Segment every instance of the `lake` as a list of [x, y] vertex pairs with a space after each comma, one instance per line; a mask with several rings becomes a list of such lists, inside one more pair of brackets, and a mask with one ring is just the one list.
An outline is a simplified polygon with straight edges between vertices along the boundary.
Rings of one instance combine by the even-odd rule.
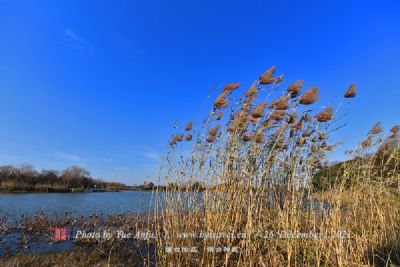
[[58, 216], [68, 212], [76, 216], [89, 216], [92, 214], [104, 215], [126, 213], [141, 213], [148, 212], [154, 195], [150, 192], [132, 191], [125, 191], [121, 192], [110, 192], [88, 193], [35, 193], [13, 194], [0, 194], [0, 217], [5, 216], [11, 219], [19, 219], [22, 215], [27, 216], [42, 212], [50, 216]]

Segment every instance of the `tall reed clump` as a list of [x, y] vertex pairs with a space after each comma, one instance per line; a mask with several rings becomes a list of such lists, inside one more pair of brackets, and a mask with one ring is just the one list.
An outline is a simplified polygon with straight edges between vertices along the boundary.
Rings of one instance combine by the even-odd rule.
[[[275, 76], [275, 67], [271, 67], [245, 91], [239, 93], [240, 83], [227, 84], [216, 98], [212, 110], [198, 130], [194, 131], [191, 123], [172, 137], [168, 154], [160, 172], [160, 183], [166, 184], [166, 188], [156, 190], [157, 206], [152, 218], [152, 229], [156, 231], [156, 263], [160, 266], [358, 266], [394, 263], [398, 261], [400, 209], [394, 200], [399, 192], [399, 150], [394, 144], [399, 130], [395, 128], [388, 140], [384, 140], [377, 128], [370, 131], [368, 144], [360, 145], [353, 160], [341, 165], [338, 171], [325, 176], [331, 186], [318, 194], [313, 191], [313, 180], [328, 168], [324, 163], [326, 156], [337, 145], [330, 143], [330, 136], [337, 126], [337, 110], [330, 106], [320, 110], [315, 104], [319, 98], [319, 92], [316, 86], [303, 90], [303, 80], [294, 81], [285, 89], [282, 84], [283, 76]], [[357, 88], [352, 84], [344, 95], [344, 100], [355, 97]], [[375, 144], [380, 146], [377, 153], [370, 154]], [[391, 137], [391, 148], [384, 147]], [[191, 147], [191, 152], [187, 153], [187, 147]]]

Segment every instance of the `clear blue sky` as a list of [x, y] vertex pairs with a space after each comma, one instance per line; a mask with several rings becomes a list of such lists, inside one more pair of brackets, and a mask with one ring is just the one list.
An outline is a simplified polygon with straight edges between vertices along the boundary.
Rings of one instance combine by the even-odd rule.
[[[65, 1], [41, 0], [34, 1], [0, 0], [0, 165], [30, 163], [39, 169], [46, 168], [60, 169], [73, 165], [83, 165], [95, 176], [131, 184], [144, 182], [147, 175], [154, 175], [159, 157], [164, 152], [175, 121], [186, 121], [198, 112], [207, 95], [216, 83], [221, 85], [238, 80], [246, 87], [262, 72], [271, 65], [276, 65], [288, 83], [298, 79], [305, 79], [305, 87], [316, 85], [320, 86], [322, 103], [336, 103], [351, 82], [358, 84], [359, 93], [346, 120], [352, 123], [338, 133], [348, 147], [355, 146], [375, 122], [381, 120], [385, 129], [400, 121], [400, 1], [291, 1], [287, 0], [271, 1], [178, 1], [174, 0], [112, 1], [69, 0]], [[333, 158], [342, 158], [343, 148], [334, 153]]]

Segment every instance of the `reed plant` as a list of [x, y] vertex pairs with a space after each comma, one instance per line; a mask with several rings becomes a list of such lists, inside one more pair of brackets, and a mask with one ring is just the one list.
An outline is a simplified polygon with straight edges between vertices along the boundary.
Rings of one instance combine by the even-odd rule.
[[[158, 183], [175, 186], [157, 187], [154, 192], [157, 205], [149, 219], [156, 234], [156, 257], [154, 263], [160, 266], [397, 266], [400, 262], [400, 210], [399, 197], [400, 163], [398, 135], [399, 126], [393, 127], [390, 136], [384, 133], [380, 124], [375, 125], [356, 149], [350, 153], [351, 160], [339, 165], [336, 172], [325, 172], [327, 156], [338, 144], [332, 142], [335, 130], [343, 126], [340, 108], [349, 103], [356, 94], [356, 85], [350, 85], [337, 107], [330, 106], [318, 107], [319, 87], [304, 88], [302, 79], [285, 86], [282, 75], [275, 75], [276, 67], [271, 67], [246, 89], [242, 91], [239, 82], [226, 85], [216, 97], [211, 111], [198, 126], [191, 122], [181, 129], [177, 128], [169, 143], [169, 150], [160, 168]], [[321, 174], [329, 186], [317, 192], [313, 182]]]

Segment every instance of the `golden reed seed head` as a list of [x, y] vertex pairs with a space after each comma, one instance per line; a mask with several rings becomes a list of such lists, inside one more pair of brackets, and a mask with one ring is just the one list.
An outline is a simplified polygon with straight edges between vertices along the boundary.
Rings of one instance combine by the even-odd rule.
[[245, 133], [244, 135], [243, 133], [242, 139], [244, 142], [248, 142], [252, 140], [251, 136], [249, 134]]
[[312, 145], [311, 148], [311, 152], [316, 153], [314, 152], [318, 152], [318, 147], [314, 145]]
[[294, 123], [297, 117], [297, 113], [295, 113], [291, 114], [288, 118], [287, 123], [292, 124], [290, 123]]
[[253, 111], [251, 115], [252, 117], [257, 119], [263, 117], [264, 115], [264, 111], [266, 107], [266, 103], [265, 102], [261, 102], [263, 103], [258, 104], [254, 110]]
[[306, 122], [310, 122], [312, 119], [312, 117], [308, 115], [304, 116], [304, 121]]
[[351, 84], [350, 86], [344, 95], [345, 98], [352, 98], [356, 96], [356, 88], [355, 84]]
[[299, 120], [296, 124], [292, 125], [291, 128], [293, 131], [297, 131], [302, 129], [303, 127], [303, 120]]
[[286, 111], [284, 110], [278, 110], [274, 111], [274, 112], [270, 114], [269, 118], [277, 121], [282, 120], [285, 115], [286, 115]]
[[271, 66], [265, 73], [260, 76], [259, 81], [260, 84], [264, 84], [264, 85], [273, 83], [274, 81], [273, 75], [275, 71], [276, 67], [275, 66]]
[[240, 83], [232, 83], [228, 84], [224, 87], [223, 92], [224, 93], [228, 93], [240, 87]]
[[311, 133], [310, 132], [307, 128], [302, 134], [302, 137], [309, 137]]
[[251, 116], [249, 116], [248, 121], [254, 125], [256, 125], [258, 121], [258, 118], [255, 118]]
[[246, 95], [244, 96], [251, 99], [255, 99], [256, 98], [258, 94], [257, 83], [255, 82], [254, 81], [250, 88], [246, 91], [244, 95]]
[[185, 127], [186, 132], [187, 131], [191, 131], [193, 126], [193, 122], [191, 121], [187, 123]]
[[397, 125], [393, 127], [390, 131], [395, 135], [400, 131], [400, 125]]
[[312, 88], [305, 92], [300, 98], [300, 104], [307, 105], [309, 105], [317, 101], [319, 97], [318, 87], [312, 87]]
[[289, 85], [288, 90], [289, 94], [290, 92], [291, 97], [296, 97], [300, 93], [300, 89], [301, 89], [303, 84], [303, 80], [299, 80], [293, 83], [294, 84]]
[[299, 147], [300, 146], [306, 144], [306, 139], [303, 138], [299, 138], [296, 143]]
[[244, 128], [246, 124], [247, 120], [246, 116], [244, 115], [239, 114], [235, 114], [228, 128], [228, 131], [231, 133], [233, 133]]
[[333, 108], [331, 107], [327, 107], [325, 110], [320, 113], [318, 113], [315, 117], [317, 118], [318, 122], [325, 122], [331, 120], [333, 117]]
[[279, 140], [275, 145], [275, 146], [278, 150], [285, 149], [287, 147], [284, 141], [285, 140]]
[[289, 97], [285, 95], [283, 96], [282, 96], [276, 101], [274, 101], [270, 104], [273, 105], [276, 109], [280, 110], [284, 110], [288, 109], [289, 105]]
[[217, 118], [216, 116], [216, 120], [218, 120], [218, 121], [222, 119], [223, 115], [223, 114], [222, 110], [220, 113], [219, 111]]
[[191, 141], [192, 140], [192, 136], [193, 135], [189, 134], [188, 135], [187, 134], [185, 138], [186, 140], [187, 141]]
[[372, 136], [369, 136], [366, 140], [362, 141], [361, 144], [362, 148], [366, 148], [371, 146], [373, 141]]
[[181, 142], [183, 139], [183, 134], [181, 133], [179, 134], [175, 137], [177, 142]]
[[279, 75], [276, 79], [275, 77], [275, 83], [281, 83], [283, 80], [283, 75]]
[[220, 126], [218, 125], [216, 125], [216, 126], [209, 130], [208, 134], [211, 136], [216, 136], [218, 132]]
[[211, 135], [207, 137], [206, 141], [210, 143], [214, 142], [215, 140], [215, 136], [211, 136]]
[[321, 141], [326, 139], [326, 134], [322, 132], [320, 132], [319, 135], [319, 140]]
[[254, 138], [254, 141], [258, 144], [262, 143], [264, 140], [264, 134], [263, 132], [260, 132], [256, 133], [256, 134]]
[[373, 128], [369, 131], [369, 134], [378, 134], [382, 132], [382, 130], [381, 123], [379, 122], [375, 124]]
[[214, 103], [214, 109], [220, 109], [228, 107], [228, 102], [226, 98], [226, 94], [227, 94], [226, 92], [222, 92], [217, 98]]

